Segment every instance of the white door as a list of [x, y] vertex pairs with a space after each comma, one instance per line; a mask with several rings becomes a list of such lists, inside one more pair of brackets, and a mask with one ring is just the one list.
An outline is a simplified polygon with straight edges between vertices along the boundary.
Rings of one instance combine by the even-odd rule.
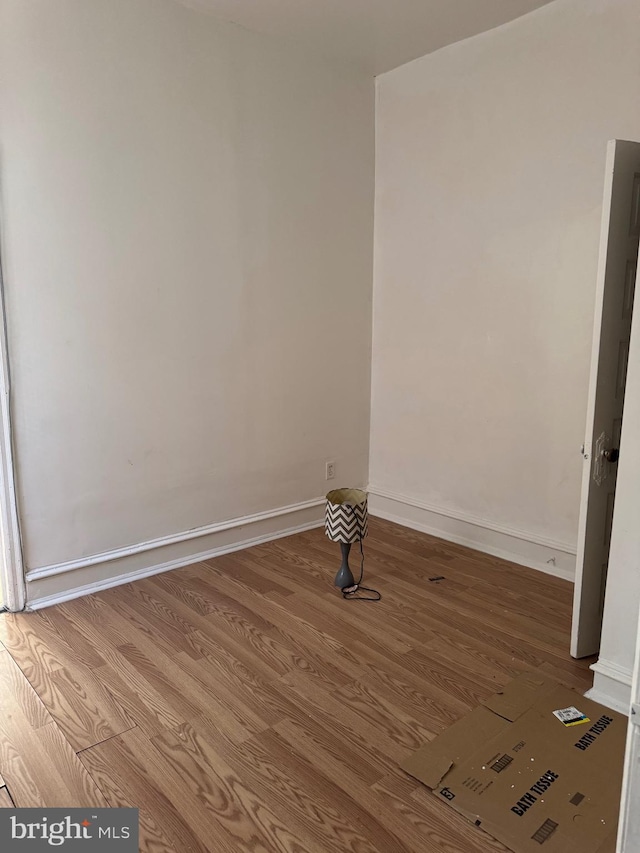
[[616, 461], [620, 439], [640, 230], [640, 143], [614, 140], [608, 142], [597, 285], [592, 356], [587, 415], [587, 428], [583, 451], [583, 473], [571, 644], [571, 653], [575, 658], [595, 654], [599, 650], [616, 480]]

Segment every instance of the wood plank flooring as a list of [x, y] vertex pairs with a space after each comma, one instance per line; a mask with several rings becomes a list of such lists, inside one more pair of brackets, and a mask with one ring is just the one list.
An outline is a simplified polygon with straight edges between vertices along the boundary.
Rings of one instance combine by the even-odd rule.
[[139, 806], [142, 852], [155, 853], [194, 851], [270, 853], [504, 853], [505, 847], [466, 822], [398, 768], [399, 762], [521, 671], [538, 670], [584, 692], [591, 685], [589, 660], [575, 662], [568, 655], [572, 586], [564, 581], [373, 518], [366, 544], [366, 581], [384, 594], [381, 603], [345, 601], [330, 586], [339, 561], [339, 549], [317, 529], [36, 612], [0, 616], [0, 806]]

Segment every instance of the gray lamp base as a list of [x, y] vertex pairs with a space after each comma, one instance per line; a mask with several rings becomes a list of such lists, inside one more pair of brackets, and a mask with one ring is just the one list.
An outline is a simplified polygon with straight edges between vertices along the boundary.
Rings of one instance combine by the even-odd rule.
[[340, 543], [342, 562], [334, 581], [335, 586], [341, 589], [354, 586], [355, 584], [355, 580], [348, 563], [348, 559], [351, 548], [351, 543]]

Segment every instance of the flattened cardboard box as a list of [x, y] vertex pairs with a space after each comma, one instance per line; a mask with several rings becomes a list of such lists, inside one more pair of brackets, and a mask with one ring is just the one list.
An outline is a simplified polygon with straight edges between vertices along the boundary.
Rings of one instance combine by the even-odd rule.
[[423, 746], [401, 765], [404, 770], [430, 788], [443, 801], [517, 853], [614, 853], [628, 718], [539, 675], [530, 673], [521, 675], [433, 741]]

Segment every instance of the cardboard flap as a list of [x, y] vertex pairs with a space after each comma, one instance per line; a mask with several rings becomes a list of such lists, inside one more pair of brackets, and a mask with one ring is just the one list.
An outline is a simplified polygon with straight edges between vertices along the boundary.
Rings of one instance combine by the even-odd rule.
[[614, 830], [605, 841], [598, 849], [597, 853], [615, 853], [616, 849], [617, 837], [617, 830]]
[[402, 769], [432, 789], [437, 787], [453, 765], [453, 761], [444, 754], [430, 754], [428, 748], [431, 744], [427, 744], [419, 749], [408, 759], [401, 765]]
[[556, 682], [550, 681], [542, 676], [524, 673], [510, 682], [500, 691], [483, 702], [483, 706], [507, 721], [514, 722], [518, 719], [546, 694], [558, 686]]
[[401, 768], [430, 788], [436, 788], [455, 764], [489, 740], [501, 733], [510, 723], [480, 705], [464, 718], [458, 721], [438, 736], [435, 740], [425, 744], [402, 763]]
[[519, 676], [495, 695], [418, 750], [402, 764], [403, 769], [431, 789], [443, 808], [449, 808], [517, 853], [615, 853], [616, 832], [628, 720], [622, 715], [598, 704], [534, 671]]

